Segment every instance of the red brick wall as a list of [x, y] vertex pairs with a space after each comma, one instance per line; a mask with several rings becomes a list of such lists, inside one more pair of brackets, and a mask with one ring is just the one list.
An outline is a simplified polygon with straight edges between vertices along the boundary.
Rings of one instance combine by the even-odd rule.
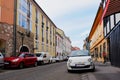
[[1, 6], [0, 4], [1, 8], [1, 16], [0, 14], [1, 19], [0, 22], [4, 22], [9, 24], [13, 24], [14, 14], [14, 0], [0, 0], [1, 2]]

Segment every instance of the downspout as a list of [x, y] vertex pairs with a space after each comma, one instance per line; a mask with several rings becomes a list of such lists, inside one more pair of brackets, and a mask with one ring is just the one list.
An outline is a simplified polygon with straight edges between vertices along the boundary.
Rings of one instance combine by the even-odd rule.
[[13, 28], [13, 55], [16, 56], [16, 42], [17, 44], [16, 39], [16, 29], [17, 31], [16, 27], [17, 29], [16, 22], [17, 18], [16, 20], [17, 16], [17, 0], [14, 0], [14, 15]]

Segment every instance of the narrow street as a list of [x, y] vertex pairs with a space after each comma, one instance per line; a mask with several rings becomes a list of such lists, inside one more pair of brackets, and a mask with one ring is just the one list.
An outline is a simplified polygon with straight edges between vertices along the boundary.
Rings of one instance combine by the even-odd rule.
[[4, 71], [0, 73], [0, 80], [119, 80], [120, 76], [119, 77], [120, 71], [120, 69], [118, 68], [112, 67], [108, 64], [96, 63], [96, 71], [94, 72], [87, 71], [83, 71], [68, 73], [66, 69], [66, 62], [59, 62], [61, 63], [56, 63], [52, 64], [42, 65], [37, 67], [33, 67], [22, 69], [6, 70], [4, 70]]

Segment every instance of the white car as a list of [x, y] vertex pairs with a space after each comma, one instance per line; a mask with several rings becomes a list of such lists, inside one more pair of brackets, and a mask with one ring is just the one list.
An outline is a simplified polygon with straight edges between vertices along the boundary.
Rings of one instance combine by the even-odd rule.
[[0, 51], [0, 67], [4, 66], [4, 57]]
[[60, 62], [63, 61], [63, 56], [57, 56], [56, 58], [56, 62]]
[[50, 61], [51, 63], [55, 63], [56, 62], [56, 58], [51, 56]]
[[69, 54], [69, 58], [67, 62], [67, 68], [68, 72], [72, 71], [73, 70], [89, 70], [89, 69], [93, 71], [95, 70], [95, 66], [93, 62], [92, 58], [89, 53], [88, 51], [80, 50], [75, 50], [77, 51], [72, 51], [70, 55]]
[[47, 52], [38, 52], [36, 53], [35, 53], [37, 57], [38, 64], [43, 64], [50, 63], [50, 61], [51, 55]]

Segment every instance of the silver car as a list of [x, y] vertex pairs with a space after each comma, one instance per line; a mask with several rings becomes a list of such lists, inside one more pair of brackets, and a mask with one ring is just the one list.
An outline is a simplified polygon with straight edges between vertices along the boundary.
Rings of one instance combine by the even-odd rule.
[[3, 66], [4, 66], [4, 57], [0, 51], [0, 67]]

